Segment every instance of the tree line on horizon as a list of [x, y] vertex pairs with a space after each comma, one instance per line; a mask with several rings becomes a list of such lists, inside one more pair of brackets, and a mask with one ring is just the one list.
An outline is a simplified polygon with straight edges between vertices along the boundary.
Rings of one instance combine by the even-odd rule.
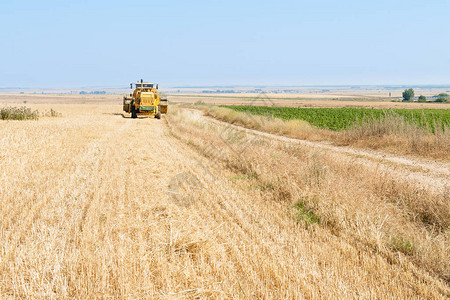
[[[405, 102], [413, 101], [414, 99], [415, 91], [411, 88], [407, 89], [405, 89], [402, 94], [403, 100]], [[450, 98], [450, 95], [446, 93], [441, 93], [435, 96], [436, 99], [433, 101], [431, 102], [442, 102], [440, 103], [448, 102]], [[418, 102], [427, 102], [427, 100], [426, 96], [422, 95], [421, 94], [418, 98]]]

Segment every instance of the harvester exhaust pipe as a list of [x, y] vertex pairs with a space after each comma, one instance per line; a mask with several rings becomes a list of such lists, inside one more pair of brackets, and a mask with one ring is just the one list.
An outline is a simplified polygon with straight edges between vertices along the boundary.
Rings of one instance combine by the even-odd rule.
[[140, 82], [143, 83], [143, 79], [142, 78]]

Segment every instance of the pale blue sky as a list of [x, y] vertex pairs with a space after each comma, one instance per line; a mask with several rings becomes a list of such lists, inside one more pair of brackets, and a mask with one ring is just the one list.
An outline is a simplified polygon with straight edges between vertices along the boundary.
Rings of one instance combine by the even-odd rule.
[[0, 87], [61, 87], [124, 86], [140, 78], [161, 83], [162, 86], [223, 85], [335, 85], [358, 84], [450, 84], [450, 0], [393, 0], [363, 1], [359, 0], [275, 1], [140, 1], [88, 0], [68, 1], [28, 1], [0, 0]]

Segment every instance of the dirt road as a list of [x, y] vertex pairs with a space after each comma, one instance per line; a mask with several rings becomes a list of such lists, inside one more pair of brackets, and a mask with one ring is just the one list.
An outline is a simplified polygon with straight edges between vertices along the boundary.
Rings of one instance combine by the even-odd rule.
[[185, 109], [185, 113], [192, 114], [192, 118], [196, 119], [200, 122], [210, 122], [222, 126], [226, 126], [250, 134], [254, 136], [296, 145], [304, 146], [320, 150], [327, 151], [328, 155], [335, 156], [346, 156], [356, 164], [363, 164], [370, 167], [387, 171], [412, 183], [425, 189], [440, 192], [448, 191], [450, 194], [450, 162], [441, 160], [439, 161], [429, 159], [398, 156], [382, 152], [376, 151], [357, 149], [350, 147], [335, 146], [329, 143], [321, 142], [312, 142], [273, 134], [256, 130], [246, 128], [232, 124], [228, 124], [222, 121], [206, 116], [199, 110], [189, 109]]
[[241, 175], [196, 150], [195, 146], [177, 137], [174, 120], [138, 119], [122, 118], [119, 106], [91, 105], [66, 105], [55, 108], [63, 113], [63, 117], [21, 122], [0, 122], [0, 296], [5, 297], [70, 297], [83, 298], [106, 297], [133, 298], [272, 298], [276, 299], [323, 298], [365, 298], [414, 297], [443, 298], [450, 295], [448, 283], [414, 264], [406, 256], [398, 254], [400, 264], [357, 242], [347, 240], [327, 228], [318, 225], [302, 226], [287, 212], [288, 205], [276, 199], [269, 202], [261, 188], [248, 188], [237, 179]]

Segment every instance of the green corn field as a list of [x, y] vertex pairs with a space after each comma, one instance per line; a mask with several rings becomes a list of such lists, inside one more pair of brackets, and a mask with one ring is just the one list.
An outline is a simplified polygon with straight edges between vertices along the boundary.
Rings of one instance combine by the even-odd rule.
[[223, 106], [237, 111], [251, 113], [251, 114], [268, 116], [285, 120], [301, 119], [319, 128], [325, 128], [337, 131], [347, 129], [352, 126], [357, 124], [361, 124], [365, 121], [376, 120], [381, 120], [390, 114], [402, 116], [406, 121], [416, 124], [433, 132], [438, 126], [443, 129], [450, 127], [450, 110], [446, 109], [379, 109], [357, 108], [305, 108], [283, 107], [251, 106]]

